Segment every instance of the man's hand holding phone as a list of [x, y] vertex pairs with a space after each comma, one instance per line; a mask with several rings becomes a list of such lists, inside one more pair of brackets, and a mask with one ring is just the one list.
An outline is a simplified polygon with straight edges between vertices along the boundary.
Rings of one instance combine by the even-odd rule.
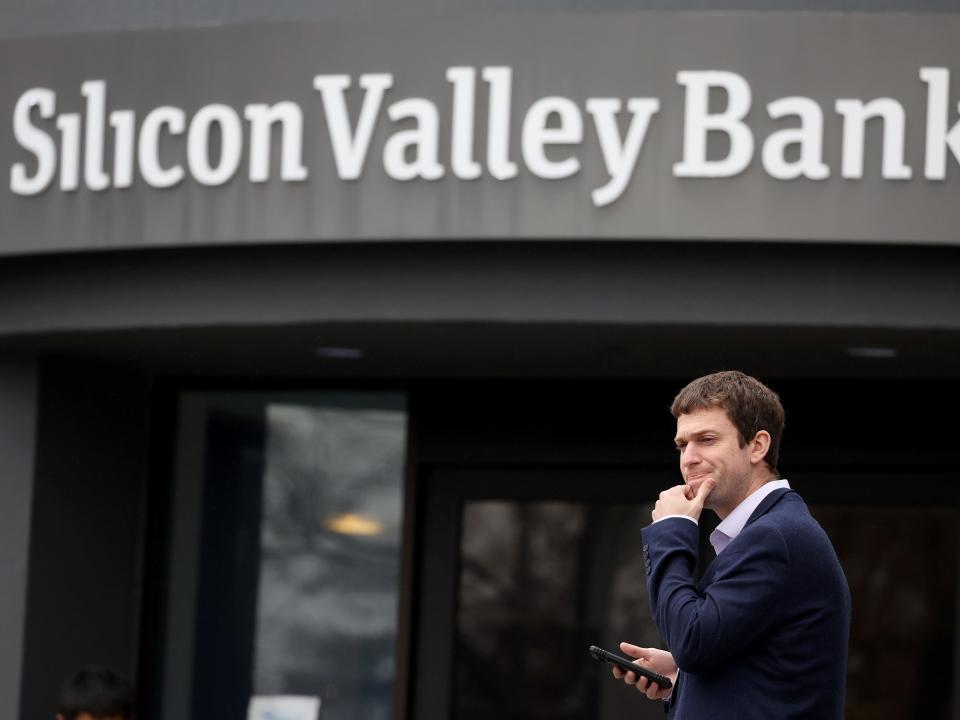
[[[619, 647], [624, 654], [639, 661], [641, 665], [668, 678], [675, 685], [678, 672], [678, 667], [670, 653], [656, 648], [642, 648], [622, 641]], [[624, 680], [626, 684], [633, 685], [651, 700], [664, 700], [669, 699], [672, 693], [672, 688], [664, 689], [644, 676], [631, 672], [625, 672], [617, 667], [613, 667], [612, 671], [615, 678]]]

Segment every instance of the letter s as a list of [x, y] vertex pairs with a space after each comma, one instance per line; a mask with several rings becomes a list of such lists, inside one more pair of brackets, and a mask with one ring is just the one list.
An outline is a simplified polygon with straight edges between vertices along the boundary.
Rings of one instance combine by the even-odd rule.
[[14, 108], [14, 134], [19, 145], [29, 151], [37, 158], [37, 168], [33, 176], [29, 176], [26, 163], [16, 163], [11, 167], [10, 186], [13, 192], [20, 195], [34, 195], [43, 192], [51, 183], [55, 174], [57, 160], [56, 147], [52, 138], [46, 133], [32, 124], [30, 115], [33, 108], [37, 105], [41, 118], [48, 119], [55, 115], [56, 96], [53, 91], [45, 88], [33, 88], [23, 93]]

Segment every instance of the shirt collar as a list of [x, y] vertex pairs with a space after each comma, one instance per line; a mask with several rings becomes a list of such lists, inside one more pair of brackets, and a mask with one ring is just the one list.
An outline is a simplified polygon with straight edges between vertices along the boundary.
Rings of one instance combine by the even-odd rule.
[[718, 555], [724, 549], [738, 536], [743, 529], [747, 521], [755, 510], [768, 495], [776, 490], [784, 488], [789, 489], [789, 484], [787, 480], [768, 481], [742, 501], [717, 527], [711, 534], [710, 541]]

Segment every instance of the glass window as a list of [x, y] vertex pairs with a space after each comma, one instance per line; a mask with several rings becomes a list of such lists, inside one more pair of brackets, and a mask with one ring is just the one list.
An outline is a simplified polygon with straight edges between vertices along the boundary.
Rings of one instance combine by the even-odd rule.
[[385, 720], [391, 717], [396, 639], [406, 431], [405, 403], [402, 395], [358, 392], [302, 395], [190, 394], [182, 400], [177, 477], [174, 491], [163, 718], [245, 717], [246, 705], [252, 695], [319, 695], [323, 720]]
[[592, 643], [616, 651], [621, 639], [648, 646], [663, 646], [649, 614], [640, 529], [648, 524], [652, 505], [556, 502], [474, 501], [464, 505], [461, 541], [455, 687], [453, 698], [455, 720], [487, 720], [491, 718], [541, 718], [545, 720], [613, 720], [621, 718], [663, 718], [663, 709], [611, 677], [609, 668], [590, 659], [587, 649]]
[[848, 720], [895, 720], [908, 717], [939, 718], [953, 717], [954, 662], [956, 619], [957, 547], [957, 511], [949, 507], [880, 507], [815, 505], [810, 509], [831, 538], [846, 573], [853, 600], [846, 703]]
[[[539, 717], [548, 720], [603, 720], [664, 717], [660, 707], [607, 677], [609, 671], [586, 659], [586, 646], [594, 643], [614, 650], [621, 639], [663, 648], [649, 614], [640, 529], [649, 523], [651, 505], [617, 498], [626, 485], [613, 481], [607, 489], [608, 501], [547, 500], [564, 488], [564, 478], [495, 489], [501, 499], [471, 497], [492, 481], [492, 475], [479, 477], [462, 490], [455, 605], [455, 642], [452, 652], [451, 717], [457, 720]], [[955, 698], [958, 560], [957, 508], [949, 501], [937, 507], [892, 505], [878, 499], [872, 504], [830, 500], [837, 488], [811, 488], [811, 510], [832, 540], [849, 582], [853, 603], [846, 695], [846, 716], [852, 720], [895, 720], [906, 717], [947, 718], [955, 716]], [[711, 512], [701, 518], [702, 541], [718, 521]], [[585, 494], [603, 495], [599, 482], [582, 483]], [[703, 541], [700, 553], [707, 562], [713, 555]]]

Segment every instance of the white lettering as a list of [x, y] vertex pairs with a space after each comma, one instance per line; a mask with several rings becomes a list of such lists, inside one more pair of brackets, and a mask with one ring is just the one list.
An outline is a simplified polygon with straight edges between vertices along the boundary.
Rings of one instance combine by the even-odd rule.
[[185, 131], [186, 122], [183, 110], [173, 106], [160, 106], [151, 111], [144, 119], [140, 130], [138, 146], [138, 160], [141, 174], [147, 184], [157, 188], [173, 187], [183, 179], [184, 171], [181, 165], [174, 165], [169, 168], [163, 168], [160, 163], [159, 135], [162, 127], [166, 126], [171, 135], [180, 135]]
[[[822, 159], [823, 131], [823, 113], [818, 103], [808, 97], [786, 97], [767, 104], [768, 115], [773, 119], [780, 119], [789, 115], [796, 115], [800, 120], [800, 127], [783, 129], [772, 133], [765, 141], [762, 150], [762, 164], [765, 170], [771, 177], [782, 180], [790, 180], [802, 177], [814, 180], [825, 180], [831, 172]], [[786, 150], [791, 145], [799, 145], [799, 159], [795, 161], [787, 161]]]
[[867, 119], [880, 116], [884, 122], [883, 143], [882, 177], [886, 179], [911, 179], [912, 169], [904, 163], [904, 148], [905, 116], [903, 106], [898, 102], [889, 98], [879, 98], [865, 104], [858, 99], [838, 99], [835, 104], [835, 110], [844, 117], [843, 127], [841, 176], [846, 179], [857, 179], [863, 177], [865, 124]]
[[130, 110], [118, 110], [110, 113], [110, 123], [114, 130], [114, 160], [113, 181], [115, 188], [127, 188], [132, 185], [134, 169], [134, 151], [135, 113]]
[[[387, 175], [396, 180], [407, 181], [418, 177], [428, 180], [435, 180], [444, 176], [444, 168], [438, 161], [439, 116], [436, 104], [421, 98], [412, 98], [392, 104], [388, 110], [388, 117], [395, 122], [408, 118], [416, 120], [416, 128], [397, 132], [389, 138], [385, 145], [383, 155], [384, 168]], [[412, 162], [406, 160], [406, 152], [408, 148], [414, 149], [414, 158]]]
[[[235, 111], [227, 105], [219, 104], [211, 104], [200, 109], [190, 123], [187, 141], [187, 155], [188, 165], [195, 180], [203, 185], [212, 186], [222, 185], [232, 178], [240, 165], [242, 150], [242, 129], [240, 119]], [[211, 163], [210, 152], [210, 131], [213, 124], [219, 125], [221, 138], [219, 163], [216, 167]]]
[[64, 191], [75, 191], [79, 186], [80, 125], [80, 116], [75, 113], [68, 113], [58, 116], [56, 124], [61, 133], [60, 166], [60, 189]]
[[281, 180], [288, 182], [306, 180], [308, 176], [307, 168], [302, 164], [302, 148], [303, 122], [302, 111], [299, 105], [288, 101], [269, 106], [265, 104], [250, 104], [245, 109], [245, 118], [250, 121], [251, 130], [249, 176], [250, 181], [256, 183], [266, 182], [269, 178], [271, 149], [271, 130], [274, 123], [281, 122]]
[[455, 177], [468, 180], [477, 179], [481, 174], [481, 165], [473, 159], [474, 127], [475, 79], [476, 73], [474, 69], [469, 67], [452, 67], [447, 70], [446, 79], [454, 85], [452, 115], [451, 168]]
[[627, 101], [627, 108], [632, 116], [625, 140], [621, 140], [616, 118], [621, 110], [622, 102], [615, 98], [589, 98], [586, 103], [586, 108], [593, 118], [606, 168], [611, 180], [603, 186], [592, 191], [591, 195], [594, 205], [600, 207], [610, 204], [622, 195], [633, 172], [652, 116], [659, 111], [660, 104], [657, 99], [643, 98], [632, 98]]
[[376, 120], [385, 93], [393, 84], [393, 74], [365, 74], [360, 77], [359, 84], [366, 91], [355, 133], [351, 134], [344, 93], [350, 87], [351, 81], [349, 75], [319, 75], [314, 78], [314, 88], [320, 90], [338, 174], [341, 179], [353, 180], [360, 177], [366, 157]]
[[[746, 169], [752, 158], [754, 142], [752, 132], [742, 121], [749, 111], [751, 104], [751, 88], [740, 75], [726, 71], [679, 71], [677, 75], [677, 82], [686, 87], [683, 160], [673, 166], [673, 174], [678, 177], [696, 177], [713, 178], [734, 176]], [[707, 161], [707, 138], [710, 131], [725, 132], [730, 140], [730, 149], [727, 157], [721, 160]], [[721, 88], [726, 91], [728, 103], [725, 112], [712, 114], [708, 112], [710, 88]]]
[[[949, 93], [950, 71], [945, 68], [924, 67], [920, 69], [920, 78], [928, 84], [925, 171], [925, 178], [932, 180], [943, 180], [946, 176], [946, 154], [945, 147], [949, 147], [955, 159], [960, 160], [960, 121], [955, 122], [948, 132], [947, 125], [949, 118]], [[960, 111], [960, 102], [957, 109]]]
[[487, 138], [487, 168], [491, 175], [498, 180], [512, 179], [518, 175], [518, 165], [509, 159], [510, 119], [512, 76], [512, 69], [508, 67], [485, 67], [482, 72], [482, 77], [490, 86], [489, 96]]
[[[569, 157], [561, 161], [551, 161], [545, 154], [545, 145], [576, 144], [582, 142], [583, 131], [581, 113], [576, 104], [564, 97], [545, 97], [534, 103], [529, 109], [523, 122], [521, 147], [524, 160], [529, 170], [535, 175], [544, 179], [561, 179], [571, 176], [580, 170], [580, 161], [574, 157]], [[547, 128], [547, 122], [551, 114], [556, 114], [559, 119], [559, 127]]]
[[56, 170], [57, 156], [55, 143], [47, 133], [31, 123], [31, 112], [36, 106], [42, 119], [50, 119], [55, 115], [56, 97], [54, 91], [44, 88], [33, 88], [23, 93], [15, 106], [13, 121], [15, 138], [22, 148], [33, 154], [37, 163], [36, 170], [32, 176], [28, 174], [26, 163], [16, 163], [11, 167], [10, 180], [12, 192], [21, 195], [34, 195], [45, 191], [53, 180]]
[[[360, 90], [347, 97], [355, 78], [348, 74], [314, 75], [335, 165], [324, 170], [346, 181], [361, 178], [369, 155], [382, 150], [383, 171], [390, 179], [437, 181], [448, 173], [440, 158], [449, 139], [450, 175], [460, 180], [476, 180], [486, 173], [500, 182], [518, 177], [518, 162], [510, 158], [514, 134], [519, 136], [520, 147], [514, 149], [534, 177], [550, 180], [571, 178], [587, 164], [598, 179], [589, 196], [595, 208], [610, 205], [623, 197], [634, 178], [654, 117], [662, 110], [659, 98], [587, 97], [583, 104], [562, 95], [534, 98], [517, 129], [512, 113], [513, 70], [506, 66], [471, 67], [455, 64], [444, 71], [451, 94], [449, 118], [439, 117], [446, 106], [426, 97], [407, 97], [388, 104], [387, 93], [395, 84], [390, 73], [367, 73], [356, 78]], [[131, 109], [109, 110], [107, 81], [97, 78], [80, 83], [82, 111], [56, 114], [58, 94], [47, 88], [30, 88], [17, 99], [13, 114], [13, 135], [23, 153], [10, 167], [10, 191], [23, 196], [42, 194], [59, 178], [59, 189], [71, 193], [82, 185], [94, 192], [132, 187], [136, 172], [152, 188], [171, 188], [190, 176], [201, 186], [222, 186], [237, 176], [245, 152], [249, 152], [249, 182], [269, 183], [277, 166], [280, 182], [304, 182], [310, 174], [304, 160], [304, 111], [297, 102], [256, 103], [240, 108], [210, 103], [189, 118], [181, 107], [158, 106], [141, 118]], [[671, 170], [677, 178], [727, 178], [750, 168], [758, 140], [748, 122], [752, 106], [752, 90], [745, 78], [734, 72], [718, 70], [682, 70], [675, 77], [684, 94], [682, 149]], [[763, 140], [760, 160], [767, 175], [778, 180], [825, 180], [832, 172], [824, 157], [825, 137], [823, 107], [811, 97], [791, 96], [772, 100], [765, 107], [770, 120], [782, 122]], [[881, 97], [870, 100], [838, 98], [832, 106], [843, 121], [837, 170], [843, 179], [863, 179], [868, 126], [883, 134], [880, 176], [886, 180], [910, 180], [914, 174], [906, 159], [906, 108], [897, 98]], [[948, 67], [920, 67], [919, 76], [928, 88], [924, 175], [929, 180], [944, 180], [950, 155], [960, 163], [960, 121], [954, 115]], [[584, 112], [590, 114], [606, 176], [598, 168], [597, 158], [583, 159]], [[477, 130], [478, 74], [487, 87], [486, 138]], [[382, 111], [395, 126], [377, 129]]]
[[101, 191], [107, 189], [110, 185], [110, 178], [104, 169], [104, 146], [106, 103], [106, 83], [101, 80], [85, 81], [81, 86], [81, 93], [86, 99], [84, 163], [84, 179], [88, 188], [95, 191]]

